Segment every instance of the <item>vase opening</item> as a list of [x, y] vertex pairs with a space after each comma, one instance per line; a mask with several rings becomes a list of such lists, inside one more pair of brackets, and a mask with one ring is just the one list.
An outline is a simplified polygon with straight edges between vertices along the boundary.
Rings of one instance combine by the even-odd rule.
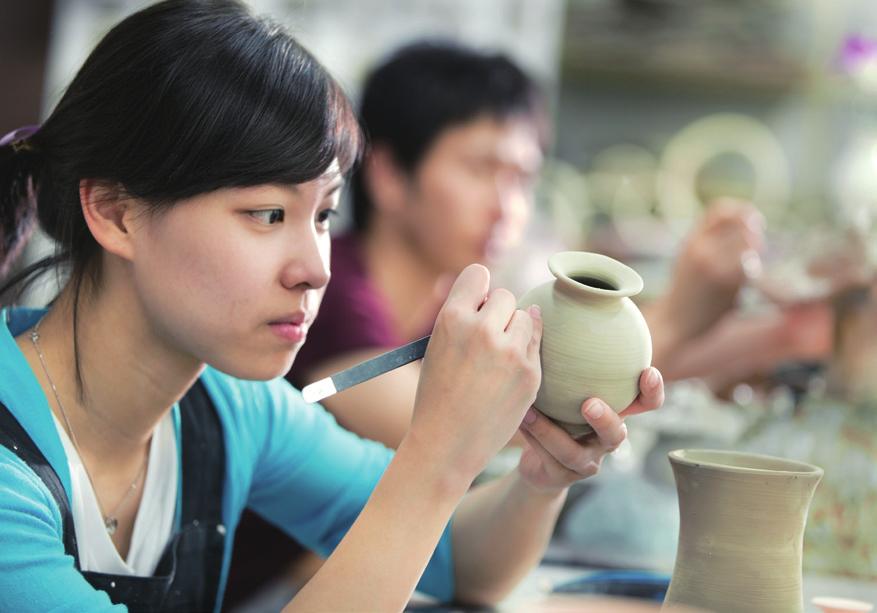
[[549, 269], [559, 281], [560, 286], [579, 295], [583, 291], [591, 296], [615, 299], [633, 296], [639, 293], [643, 287], [643, 280], [634, 270], [618, 261], [600, 254], [584, 252], [558, 252], [549, 258]]
[[598, 277], [587, 275], [571, 275], [570, 278], [576, 282], [592, 288], [613, 291], [618, 291], [618, 286], [610, 281]]
[[751, 474], [797, 475], [803, 477], [821, 477], [823, 470], [819, 467], [803, 462], [782, 458], [752, 453], [717, 450], [685, 449], [672, 451], [669, 454], [671, 461], [680, 464], [728, 472]]

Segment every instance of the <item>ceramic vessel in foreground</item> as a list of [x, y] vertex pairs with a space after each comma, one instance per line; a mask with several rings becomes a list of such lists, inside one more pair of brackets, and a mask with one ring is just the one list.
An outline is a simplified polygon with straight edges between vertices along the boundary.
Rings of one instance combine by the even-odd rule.
[[803, 536], [809, 505], [824, 470], [810, 464], [763, 455], [728, 451], [696, 450], [674, 450], [669, 455], [678, 490], [680, 514], [680, 532], [675, 567], [665, 601], [666, 605], [684, 604], [703, 608], [718, 613], [801, 613], [803, 609], [801, 573]]

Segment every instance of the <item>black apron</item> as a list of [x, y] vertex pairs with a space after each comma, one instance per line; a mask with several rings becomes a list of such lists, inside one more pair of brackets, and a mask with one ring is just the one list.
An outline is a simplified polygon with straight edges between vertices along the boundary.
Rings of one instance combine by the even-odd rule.
[[76, 567], [92, 586], [107, 593], [114, 604], [125, 604], [131, 613], [159, 611], [171, 613], [208, 612], [216, 607], [224, 553], [226, 528], [222, 522], [222, 507], [225, 472], [225, 450], [222, 428], [210, 398], [199, 379], [180, 402], [182, 453], [182, 494], [181, 527], [173, 536], [162, 556], [153, 577], [141, 577], [81, 571], [72, 514], [66, 494], [58, 476], [29, 436], [5, 406], [0, 403], [0, 443], [17, 454], [44, 482], [58, 505], [62, 515], [65, 552], [73, 558]]

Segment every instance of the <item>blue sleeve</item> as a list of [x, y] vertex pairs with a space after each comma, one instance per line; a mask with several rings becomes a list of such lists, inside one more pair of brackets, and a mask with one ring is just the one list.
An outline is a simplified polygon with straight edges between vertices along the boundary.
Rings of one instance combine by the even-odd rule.
[[[304, 545], [327, 556], [341, 540], [364, 506], [392, 457], [392, 453], [379, 443], [362, 439], [337, 425], [333, 417], [318, 405], [305, 403], [298, 392], [283, 379], [260, 386], [263, 395], [259, 400], [269, 406], [266, 435], [254, 467], [248, 502], [250, 508], [286, 531]], [[418, 586], [418, 590], [446, 601], [452, 599], [454, 590], [450, 527], [447, 526]]]
[[24, 463], [5, 447], [0, 446], [0, 611], [111, 612], [120, 613], [128, 610], [122, 605], [113, 605], [105, 592], [94, 589], [75, 568], [73, 558], [65, 554], [63, 542], [60, 511], [42, 481]]

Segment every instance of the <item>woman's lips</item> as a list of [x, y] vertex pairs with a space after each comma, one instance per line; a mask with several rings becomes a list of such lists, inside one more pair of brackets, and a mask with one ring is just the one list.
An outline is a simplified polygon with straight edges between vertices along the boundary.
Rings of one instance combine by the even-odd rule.
[[307, 324], [303, 322], [299, 323], [287, 322], [275, 322], [268, 324], [275, 334], [284, 340], [294, 343], [298, 343], [305, 340], [307, 332]]

